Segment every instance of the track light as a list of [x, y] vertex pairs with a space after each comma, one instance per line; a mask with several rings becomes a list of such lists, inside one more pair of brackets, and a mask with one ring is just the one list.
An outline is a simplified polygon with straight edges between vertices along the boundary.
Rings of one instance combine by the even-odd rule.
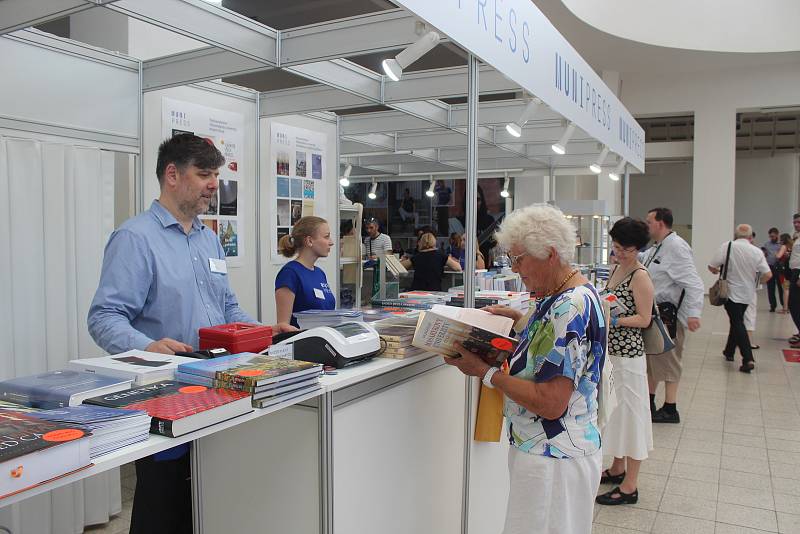
[[511, 135], [518, 138], [522, 136], [522, 129], [527, 122], [535, 115], [542, 102], [539, 98], [534, 97], [526, 106], [518, 120], [507, 124], [506, 127], [507, 132]]
[[352, 170], [352, 165], [348, 164], [345, 168], [344, 174], [343, 175], [340, 179], [340, 184], [344, 187], [346, 187], [350, 185], [349, 178], [350, 175]]
[[614, 181], [619, 181], [625, 169], [626, 161], [623, 157], [614, 171], [609, 173], [609, 178]]
[[377, 183], [373, 181], [370, 190], [367, 195], [369, 199], [374, 200], [378, 197], [376, 193], [378, 185]]
[[429, 187], [425, 194], [429, 197], [432, 198], [434, 197], [435, 181], [431, 179]]
[[556, 154], [563, 155], [566, 153], [566, 147], [569, 141], [575, 130], [575, 126], [573, 122], [570, 122], [567, 126], [561, 137], [557, 143], [551, 146], [552, 149]]
[[504, 183], [503, 188], [500, 193], [500, 197], [506, 198], [510, 197], [510, 194], [508, 190], [509, 188], [510, 182], [510, 178], [506, 175]]
[[606, 158], [609, 152], [609, 148], [605, 145], [602, 150], [595, 163], [589, 166], [590, 171], [595, 174], [600, 174], [602, 171], [602, 165]]
[[440, 41], [440, 37], [438, 33], [431, 31], [424, 35], [414, 43], [398, 54], [395, 58], [387, 59], [382, 62], [382, 67], [386, 75], [393, 81], [399, 81], [403, 74], [404, 69], [418, 60], [424, 55], [435, 47]]

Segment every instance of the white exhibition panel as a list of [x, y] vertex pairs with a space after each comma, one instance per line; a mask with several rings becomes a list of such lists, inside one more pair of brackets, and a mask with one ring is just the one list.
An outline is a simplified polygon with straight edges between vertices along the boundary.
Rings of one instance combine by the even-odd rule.
[[534, 95], [540, 98], [550, 107], [623, 157], [640, 171], [644, 171], [644, 132], [632, 116], [595, 72], [530, 0], [510, 0], [490, 2], [477, 0], [440, 1], [420, 0], [397, 0], [397, 4], [416, 14], [440, 30], [447, 36]]
[[333, 421], [334, 525], [336, 534], [399, 534], [418, 533], [457, 534], [461, 532], [461, 521], [464, 445], [464, 376], [450, 366], [442, 366], [420, 376], [334, 410]]
[[0, 37], [0, 69], [3, 73], [3, 81], [0, 85], [0, 126], [72, 138], [95, 140], [99, 143], [115, 143], [127, 146], [130, 151], [138, 151], [139, 83], [138, 61], [32, 30], [24, 30]]

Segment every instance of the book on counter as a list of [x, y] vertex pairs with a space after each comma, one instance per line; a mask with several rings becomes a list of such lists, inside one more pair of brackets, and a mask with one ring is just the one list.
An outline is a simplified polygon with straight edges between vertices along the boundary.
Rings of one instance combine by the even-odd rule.
[[188, 374], [197, 375], [213, 379], [218, 387], [226, 387], [253, 392], [257, 388], [280, 382], [297, 379], [303, 377], [319, 377], [322, 372], [322, 365], [315, 363], [274, 357], [266, 355], [250, 353], [244, 353], [207, 360], [198, 360], [191, 363], [179, 365], [178, 371], [184, 375]]
[[358, 310], [336, 309], [334, 310], [309, 310], [298, 312], [293, 314], [297, 321], [299, 328], [304, 330], [321, 326], [334, 326], [346, 322], [363, 322], [363, 313]]
[[30, 413], [23, 413], [3, 408], [0, 412], [0, 436], [2, 436], [2, 446], [0, 450], [0, 484], [0, 499], [84, 468], [90, 465], [90, 432], [82, 426], [48, 421], [36, 417]]
[[90, 455], [92, 459], [117, 450], [125, 446], [146, 440], [148, 436], [151, 422], [150, 416], [144, 411], [119, 409], [88, 405], [84, 405], [41, 411], [32, 415], [38, 418], [58, 423], [81, 425], [91, 430], [90, 443]]
[[306, 385], [278, 395], [269, 396], [252, 400], [253, 407], [262, 409], [276, 406], [284, 403], [289, 404], [304, 395], [316, 393], [322, 390], [322, 386], [317, 379]]
[[68, 368], [77, 371], [101, 374], [114, 377], [132, 379], [134, 385], [144, 385], [161, 381], [174, 379], [175, 370], [179, 364], [195, 361], [194, 358], [135, 350], [131, 350], [120, 354], [110, 356], [78, 359], [68, 362]]
[[151, 418], [150, 432], [170, 437], [177, 437], [250, 412], [251, 408], [250, 394], [246, 392], [189, 384], [172, 380], [159, 382], [116, 393], [86, 399], [87, 404], [116, 408], [146, 411]]
[[61, 408], [67, 406], [75, 406], [81, 404], [85, 399], [129, 389], [132, 383], [132, 379], [117, 378], [99, 374], [93, 374], [70, 370], [57, 370], [33, 375], [14, 378], [0, 382], [0, 399], [10, 402], [43, 409]]
[[423, 313], [418, 322], [412, 345], [423, 350], [449, 356], [458, 355], [454, 345], [457, 341], [466, 349], [492, 361], [498, 366], [513, 353], [518, 343], [516, 339], [509, 336], [514, 323], [512, 319], [476, 309], [436, 305], [430, 310]]
[[176, 380], [187, 383], [200, 385], [212, 388], [226, 388], [250, 393], [254, 400], [282, 394], [298, 388], [318, 383], [319, 374], [310, 374], [303, 376], [291, 378], [261, 386], [253, 387], [246, 387], [240, 384], [232, 384], [212, 378], [186, 373], [181, 373], [180, 371], [176, 373]]

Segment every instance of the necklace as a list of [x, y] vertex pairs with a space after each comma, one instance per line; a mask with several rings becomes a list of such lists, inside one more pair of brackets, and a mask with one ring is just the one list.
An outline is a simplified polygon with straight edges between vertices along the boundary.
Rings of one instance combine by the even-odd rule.
[[545, 295], [545, 297], [553, 295], [559, 293], [561, 290], [579, 271], [578, 269], [574, 269], [568, 274], [557, 288], [553, 291]]

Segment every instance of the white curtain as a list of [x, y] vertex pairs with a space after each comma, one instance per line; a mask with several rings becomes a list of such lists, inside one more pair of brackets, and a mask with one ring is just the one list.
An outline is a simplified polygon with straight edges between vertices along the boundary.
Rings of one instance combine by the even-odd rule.
[[[88, 309], [98, 282], [105, 243], [114, 227], [114, 153], [94, 148], [79, 147], [0, 136], [0, 380], [63, 367], [69, 359], [103, 354], [88, 334], [86, 323]], [[121, 493], [119, 469], [96, 476], [0, 509], [0, 524], [16, 534], [74, 534], [83, 532], [84, 526], [106, 522], [121, 510]]]

